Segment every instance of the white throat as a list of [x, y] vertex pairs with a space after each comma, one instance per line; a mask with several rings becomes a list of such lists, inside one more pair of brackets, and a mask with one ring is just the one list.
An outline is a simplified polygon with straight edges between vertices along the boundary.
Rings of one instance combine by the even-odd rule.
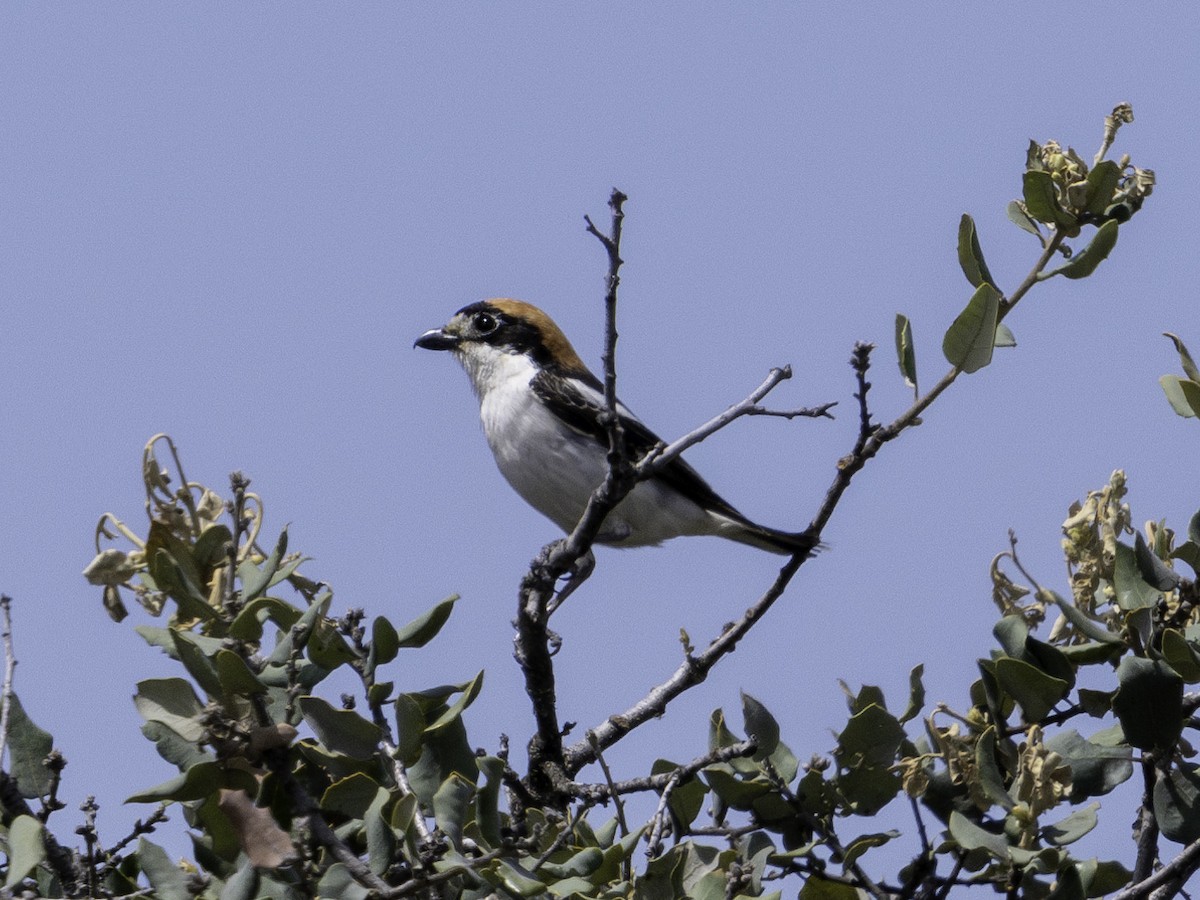
[[525, 354], [509, 352], [490, 345], [472, 342], [458, 348], [456, 355], [470, 379], [473, 389], [482, 404], [493, 391], [525, 390], [538, 370]]

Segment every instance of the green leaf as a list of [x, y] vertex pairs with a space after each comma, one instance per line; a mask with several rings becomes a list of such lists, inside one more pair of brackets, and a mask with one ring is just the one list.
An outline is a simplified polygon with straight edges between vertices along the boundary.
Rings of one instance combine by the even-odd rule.
[[224, 696], [228, 699], [235, 697], [247, 697], [267, 692], [267, 689], [250, 669], [245, 660], [236, 652], [223, 648], [216, 655], [214, 660], [217, 677]]
[[420, 704], [410, 695], [402, 694], [397, 697], [394, 706], [397, 729], [397, 747], [396, 756], [406, 767], [414, 764], [421, 755], [422, 744], [426, 722]]
[[[179, 632], [179, 628], [168, 628], [143, 625], [138, 625], [133, 628], [150, 646], [156, 647], [173, 659], [179, 660], [179, 656], [174, 635]], [[190, 640], [195, 645], [206, 655], [211, 656], [224, 646], [223, 639], [187, 632]]]
[[360, 819], [364, 817], [368, 809], [375, 801], [380, 792], [387, 794], [376, 781], [362, 773], [354, 773], [347, 777], [334, 781], [325, 791], [320, 800], [320, 811], [337, 813], [353, 819]]
[[1139, 572], [1144, 581], [1161, 591], [1171, 591], [1180, 586], [1183, 579], [1150, 549], [1141, 532], [1137, 532], [1135, 536], [1135, 560]]
[[847, 768], [872, 767], [890, 767], [895, 761], [895, 754], [905, 736], [904, 731], [894, 716], [881, 706], [872, 705], [851, 717], [846, 727], [838, 736], [838, 745], [835, 752], [840, 764]]
[[1166, 838], [1181, 844], [1189, 844], [1200, 839], [1200, 773], [1197, 769], [1172, 767], [1165, 777], [1157, 780], [1153, 792], [1153, 805], [1156, 821]]
[[1181, 359], [1181, 364], [1187, 378], [1196, 382], [1200, 382], [1200, 368], [1197, 367], [1181, 338], [1174, 334], [1168, 332], [1163, 334], [1172, 341]]
[[396, 858], [396, 836], [384, 817], [384, 810], [390, 799], [389, 792], [381, 788], [370, 806], [363, 815], [364, 830], [366, 835], [368, 861], [371, 872], [382, 876], [393, 864]]
[[1040, 641], [1030, 635], [1025, 642], [1025, 648], [1021, 658], [1052, 677], [1065, 681], [1070, 687], [1074, 687], [1076, 682], [1075, 669], [1064, 652], [1056, 646]]
[[964, 309], [951, 325], [943, 340], [943, 352], [949, 363], [967, 373], [975, 372], [990, 363], [995, 343], [1000, 294], [993, 286], [985, 282], [979, 286]]
[[1041, 233], [1035, 220], [1030, 217], [1025, 211], [1020, 203], [1014, 200], [1009, 202], [1006, 209], [1006, 213], [1008, 218], [1021, 229], [1031, 234], [1040, 238]]
[[475, 791], [475, 784], [453, 772], [437, 790], [432, 799], [432, 806], [435, 820], [439, 828], [448, 836], [455, 847], [461, 846], [462, 831]]
[[1078, 840], [1095, 828], [1098, 822], [1097, 811], [1100, 807], [1100, 803], [1094, 803], [1076, 810], [1058, 822], [1042, 828], [1041, 833], [1044, 839], [1052, 845], [1061, 847], [1068, 845]]
[[196, 541], [193, 550], [193, 557], [198, 567], [208, 570], [220, 565], [228, 565], [228, 549], [233, 540], [231, 531], [225, 524], [214, 523], [205, 527]]
[[1052, 177], [1047, 171], [1026, 171], [1023, 177], [1023, 193], [1026, 210], [1031, 218], [1052, 226], [1074, 227], [1077, 223], [1076, 216], [1061, 208]]
[[1129, 744], [1142, 750], [1167, 750], [1174, 747], [1180, 736], [1183, 724], [1183, 679], [1164, 663], [1126, 655], [1120, 662], [1117, 669], [1119, 688], [1113, 700], [1113, 710], [1119, 721]]
[[604, 860], [604, 853], [597, 847], [587, 847], [567, 858], [563, 863], [545, 863], [539, 868], [539, 872], [544, 872], [559, 881], [569, 878], [585, 878], [598, 870]]
[[1094, 860], [1078, 861], [1076, 865], [1088, 897], [1102, 897], [1115, 892], [1129, 884], [1132, 879], [1132, 873], [1117, 861], [1102, 861]]
[[1085, 713], [1095, 718], [1103, 718], [1112, 712], [1112, 697], [1116, 691], [1102, 691], [1085, 688], [1080, 688], [1078, 692], [1079, 704]]
[[396, 639], [398, 648], [415, 648], [422, 647], [435, 637], [448, 619], [459, 596], [455, 594], [442, 601], [425, 613], [411, 621], [397, 632]]
[[1119, 164], [1110, 160], [1105, 160], [1093, 167], [1087, 177], [1088, 192], [1087, 211], [1097, 216], [1102, 216], [1112, 203], [1114, 195], [1119, 185], [1122, 173]]
[[1089, 641], [1084, 643], [1058, 647], [1060, 653], [1071, 663], [1076, 666], [1083, 666], [1112, 661], [1123, 652], [1123, 645], [1119, 643], [1104, 643], [1096, 641]]
[[749, 810], [753, 802], [771, 791], [770, 785], [764, 780], [748, 780], [737, 777], [727, 765], [721, 764], [707, 767], [703, 770], [705, 780], [713, 792], [731, 808], [739, 810]]
[[756, 699], [743, 691], [741, 694], [745, 732], [756, 743], [755, 758], [760, 759], [771, 756], [779, 742], [780, 732], [778, 723], [768, 710]]
[[952, 838], [965, 850], [983, 850], [993, 857], [1003, 861], [1008, 860], [1009, 843], [1004, 836], [987, 831], [955, 810], [951, 812], [948, 823], [949, 831]]
[[1021, 707], [1024, 721], [1028, 723], [1038, 722], [1046, 716], [1060, 700], [1066, 696], [1072, 686], [1068, 682], [1050, 675], [1023, 660], [1005, 657], [995, 660], [995, 675], [1002, 689], [1014, 699]]
[[470, 682], [456, 686], [462, 692], [458, 700], [453, 704], [433, 722], [426, 727], [427, 732], [437, 731], [450, 723], [458, 720], [462, 713], [475, 700], [482, 688], [484, 675], [484, 671], [480, 670]]
[[[317, 896], [324, 898], [338, 898], [338, 900], [367, 900], [371, 895], [371, 891], [359, 883], [343, 863], [336, 863], [327, 869], [321, 878], [317, 886]], [[281, 896], [289, 897], [293, 894], [285, 894]]]
[[1084, 890], [1081, 877], [1076, 865], [1071, 864], [1058, 872], [1057, 882], [1052, 890], [1046, 896], [1046, 900], [1086, 900], [1087, 895]]
[[214, 756], [201, 750], [195, 742], [188, 741], [162, 722], [150, 721], [143, 724], [141, 730], [143, 735], [154, 744], [159, 755], [182, 771], [200, 762], [216, 760]]
[[459, 774], [464, 780], [471, 781], [479, 777], [478, 759], [468, 739], [465, 727], [460, 718], [436, 731], [426, 731], [422, 738], [422, 752], [417, 762], [410, 766], [408, 772], [413, 789], [422, 804], [428, 805], [436, 792], [451, 774]]
[[[677, 783], [669, 798], [669, 805], [672, 813], [678, 821], [684, 825], [690, 825], [701, 812], [705, 798], [708, 792], [703, 782], [694, 777]], [[675, 771], [680, 767], [676, 763], [663, 759], [657, 759], [651, 769], [651, 775], [664, 775]]]
[[308, 639], [306, 650], [311, 662], [330, 672], [345, 664], [357, 662], [360, 657], [350, 646], [332, 621], [323, 619], [317, 622]]
[[273, 551], [260, 568], [248, 559], [238, 567], [238, 574], [242, 583], [242, 600], [247, 603], [256, 599], [264, 593], [271, 583], [287, 550], [287, 530], [285, 526]]
[[175, 777], [129, 797], [125, 803], [140, 803], [170, 801], [178, 802], [200, 800], [210, 797], [222, 788], [243, 790], [252, 797], [257, 793], [258, 785], [254, 776], [248, 771], [241, 769], [228, 769], [216, 762], [207, 761], [198, 763]]
[[1004, 779], [996, 760], [996, 732], [994, 726], [989, 726], [980, 736], [975, 749], [975, 758], [980, 784], [987, 798], [1007, 812], [1012, 810], [1014, 803], [1004, 785]]
[[399, 642], [397, 633], [394, 627], [386, 618], [379, 616], [374, 619], [372, 625], [371, 640], [368, 657], [368, 671], [373, 674], [378, 666], [392, 661], [397, 656], [399, 648]]
[[838, 736], [838, 746], [833, 753], [839, 764], [837, 786], [857, 815], [871, 815], [893, 800], [901, 786], [900, 776], [893, 768], [898, 749], [906, 737], [896, 718], [880, 705], [871, 705], [852, 716], [846, 727]]
[[245, 858], [243, 862], [234, 874], [225, 883], [221, 890], [220, 900], [254, 900], [258, 895], [259, 879], [257, 869], [249, 859]]
[[860, 835], [849, 843], [846, 848], [844, 863], [846, 867], [853, 865], [867, 850], [884, 845], [891, 840], [900, 836], [900, 831], [890, 830], [885, 832]]
[[285, 633], [301, 616], [301, 611], [290, 604], [272, 597], [260, 597], [243, 606], [228, 629], [230, 636], [244, 641], [259, 641], [263, 634], [263, 624], [267, 621], [272, 621]]
[[1154, 609], [1161, 599], [1161, 592], [1143, 578], [1137, 562], [1135, 550], [1122, 542], [1117, 542], [1113, 578], [1117, 604], [1123, 611], [1131, 611], [1139, 609]]
[[857, 714], [873, 706], [877, 706], [886, 710], [886, 703], [884, 695], [880, 687], [866, 684], [862, 685], [858, 693], [854, 693], [844, 681], [839, 680], [839, 684], [847, 698], [848, 707], [852, 715]]
[[9, 753], [10, 773], [15, 778], [20, 795], [26, 798], [43, 797], [49, 793], [53, 781], [51, 773], [44, 761], [53, 748], [52, 735], [32, 722], [25, 711], [16, 692], [11, 697], [9, 717]]
[[138, 683], [138, 691], [134, 698], [135, 707], [145, 720], [160, 722], [187, 740], [198, 743], [205, 736], [205, 727], [197, 722], [203, 711], [203, 705], [196, 696], [190, 683], [179, 678], [145, 680]]
[[1165, 629], [1162, 635], [1162, 653], [1165, 660], [1187, 683], [1194, 684], [1200, 682], [1200, 655], [1192, 644], [1186, 638], [1182, 632], [1176, 629]]
[[858, 900], [862, 896], [857, 889], [847, 883], [826, 880], [816, 874], [807, 878], [798, 896], [798, 900]]
[[147, 543], [147, 556], [150, 574], [157, 586], [177, 602], [179, 618], [186, 620], [195, 619], [207, 621], [217, 618], [217, 611], [210, 606], [207, 596], [200, 589], [199, 582], [193, 579], [194, 563], [189, 555], [184, 557], [190, 565], [184, 566], [167, 550], [160, 547], [154, 552], [153, 556], [149, 555], [151, 545]]
[[497, 757], [488, 755], [476, 758], [480, 773], [484, 778], [484, 784], [478, 788], [475, 799], [475, 820], [482, 838], [490, 848], [500, 847], [503, 840], [500, 807], [500, 789], [503, 782], [505, 762]]
[[191, 547], [173, 534], [168, 526], [156, 519], [151, 525], [144, 552], [148, 567], [148, 574], [154, 585], [176, 601], [179, 618], [183, 620], [195, 619], [209, 621], [218, 618], [218, 613], [209, 602], [206, 580], [200, 569]]
[[964, 274], [973, 287], [978, 287], [984, 283], [994, 284], [995, 283], [986, 265], [978, 238], [974, 221], [969, 214], [964, 213], [960, 220], [957, 249], [959, 263]]
[[336, 709], [323, 699], [315, 696], [308, 696], [299, 698], [298, 704], [302, 715], [319, 739], [328, 749], [359, 759], [365, 759], [374, 755], [382, 738], [382, 733], [378, 726], [351, 710]]
[[172, 863], [166, 852], [159, 846], [141, 837], [138, 844], [137, 859], [153, 890], [153, 896], [162, 900], [191, 900], [193, 895], [189, 888], [189, 877], [178, 865]]
[[1070, 624], [1091, 640], [1104, 644], [1123, 647], [1124, 643], [1120, 636], [1111, 632], [1098, 620], [1094, 619], [1085, 612], [1053, 591], [1046, 591]]
[[1168, 400], [1177, 415], [1187, 418], [1200, 416], [1200, 382], [1186, 379], [1182, 379], [1178, 376], [1168, 374], [1160, 377], [1159, 381]]
[[1003, 323], [998, 323], [996, 331], [996, 335], [994, 345], [997, 348], [1012, 348], [1017, 346], [1017, 342], [1013, 333], [1009, 327]]
[[269, 664], [279, 666], [285, 665], [295, 649], [303, 649], [313, 631], [326, 613], [332, 600], [332, 593], [326, 592], [304, 612], [294, 625], [283, 633], [268, 660]]
[[1107, 220], [1097, 231], [1088, 245], [1083, 251], [1077, 253], [1064, 265], [1051, 271], [1042, 273], [1039, 277], [1041, 281], [1059, 274], [1071, 279], [1080, 279], [1090, 276], [1104, 259], [1108, 257], [1117, 242], [1119, 226], [1115, 220]]
[[1018, 615], [1006, 615], [999, 620], [993, 628], [993, 633], [1005, 654], [1011, 657], [1020, 658], [1024, 656], [1026, 642], [1029, 636], [1029, 629], [1023, 618]]
[[222, 690], [215, 666], [189, 633], [177, 630], [172, 630], [171, 636], [175, 646], [177, 656], [187, 672], [193, 677], [202, 690], [212, 697], [222, 697]]
[[4, 884], [5, 889], [12, 889], [33, 872], [35, 868], [46, 859], [46, 851], [44, 837], [44, 825], [31, 815], [19, 815], [10, 824], [7, 837], [8, 872]]
[[900, 372], [906, 384], [917, 392], [917, 374], [911, 324], [907, 316], [897, 313], [895, 324], [895, 339], [898, 362]]
[[909, 699], [904, 713], [899, 717], [898, 721], [903, 724], [915, 718], [922, 711], [925, 700], [925, 692], [923, 681], [924, 668], [923, 664], [919, 664], [910, 671], [909, 678]]

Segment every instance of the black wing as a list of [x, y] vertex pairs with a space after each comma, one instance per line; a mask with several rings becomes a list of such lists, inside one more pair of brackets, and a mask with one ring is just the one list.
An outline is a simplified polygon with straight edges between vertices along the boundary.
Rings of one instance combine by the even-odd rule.
[[[604, 407], [586, 395], [567, 379], [549, 376], [540, 371], [531, 381], [531, 387], [535, 393], [559, 419], [574, 430], [597, 439], [603, 446], [607, 446], [608, 437], [599, 417]], [[692, 499], [701, 507], [749, 525], [749, 520], [715, 492], [693, 467], [677, 456], [654, 476]], [[662, 440], [631, 414], [621, 413], [620, 418], [624, 433], [626, 452], [632, 460], [637, 461]], [[592, 376], [586, 385], [602, 395], [602, 385]]]

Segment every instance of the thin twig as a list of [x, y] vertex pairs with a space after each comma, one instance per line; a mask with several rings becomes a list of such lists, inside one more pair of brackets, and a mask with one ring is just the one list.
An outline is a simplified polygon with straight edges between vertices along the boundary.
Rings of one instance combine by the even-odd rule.
[[674, 770], [663, 788], [656, 810], [651, 820], [652, 826], [645, 853], [648, 859], [653, 859], [661, 853], [662, 835], [665, 825], [671, 795], [680, 782], [679, 770]]
[[13, 642], [11, 615], [11, 598], [7, 595], [0, 595], [0, 617], [2, 621], [0, 633], [3, 643], [5, 661], [2, 692], [0, 699], [0, 765], [2, 765], [9, 735], [10, 717], [13, 698], [13, 688], [16, 660]]
[[597, 740], [594, 735], [589, 733], [588, 740], [592, 743], [596, 753], [597, 760], [601, 768], [610, 796], [613, 800], [620, 833], [624, 837], [630, 833], [625, 814], [624, 805], [616, 788], [612, 773], [603, 756]]
[[783, 381], [792, 378], [791, 366], [771, 368], [766, 379], [745, 398], [690, 432], [668, 444], [661, 444], [651, 449], [636, 463], [635, 472], [638, 480], [644, 480], [656, 474], [682, 453], [741, 417], [751, 415], [777, 415], [791, 418], [797, 416], [823, 416], [832, 418], [827, 411], [837, 403], [828, 403], [814, 410], [776, 411], [765, 410], [758, 405], [771, 391]]
[[437, 873], [417, 876], [410, 881], [397, 887], [377, 890], [377, 895], [382, 899], [408, 896], [459, 878], [464, 872], [484, 867], [492, 861], [501, 857], [508, 851], [502, 848], [498, 848], [466, 861], [459, 861], [457, 865]]
[[678, 776], [679, 780], [686, 781], [708, 766], [752, 755], [756, 749], [756, 744], [752, 741], [741, 741], [723, 747], [719, 747], [683, 765], [663, 773], [617, 782], [611, 782], [607, 785], [587, 785], [577, 784], [572, 786], [572, 792], [578, 795], [603, 797], [606, 789], [612, 797], [634, 793], [663, 790], [669, 781]]
[[1137, 854], [1132, 879], [1135, 883], [1144, 881], [1149, 878], [1158, 859], [1158, 846], [1159, 828], [1154, 812], [1153, 795], [1158, 774], [1155, 754], [1147, 751], [1142, 762], [1143, 786], [1142, 802], [1134, 826], [1134, 834], [1137, 850]]

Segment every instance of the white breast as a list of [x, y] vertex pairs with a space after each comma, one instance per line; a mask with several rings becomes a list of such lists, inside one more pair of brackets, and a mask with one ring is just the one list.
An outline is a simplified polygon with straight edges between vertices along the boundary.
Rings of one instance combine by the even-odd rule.
[[[573, 529], [582, 515], [590, 496], [606, 474], [605, 449], [589, 436], [576, 433], [549, 411], [533, 392], [529, 384], [538, 371], [527, 357], [476, 344], [460, 356], [480, 399], [482, 425], [501, 473], [523, 499], [567, 532]], [[704, 534], [718, 531], [718, 522], [700, 507], [652, 481], [640, 484], [605, 521], [604, 532], [624, 536], [617, 542], [626, 546], [652, 544], [683, 534]]]

